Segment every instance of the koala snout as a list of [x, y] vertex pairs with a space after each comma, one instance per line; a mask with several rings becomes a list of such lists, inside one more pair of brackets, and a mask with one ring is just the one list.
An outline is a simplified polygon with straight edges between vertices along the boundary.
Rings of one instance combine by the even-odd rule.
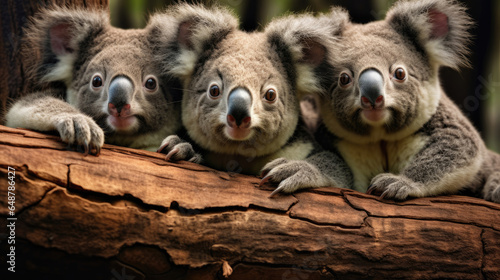
[[118, 76], [112, 80], [109, 87], [108, 96], [108, 113], [116, 117], [120, 116], [125, 117], [130, 114], [130, 101], [134, 91], [134, 87], [131, 81], [126, 77], [122, 76]]
[[362, 72], [359, 78], [359, 86], [361, 98], [361, 104], [364, 109], [378, 109], [383, 108], [385, 102], [384, 101], [385, 92], [384, 89], [384, 80], [380, 72], [374, 69], [369, 69]]
[[250, 111], [252, 103], [252, 99], [250, 93], [246, 89], [242, 88], [236, 88], [229, 94], [228, 101], [227, 121], [229, 126], [233, 128], [236, 127], [244, 128], [248, 128], [251, 122]]

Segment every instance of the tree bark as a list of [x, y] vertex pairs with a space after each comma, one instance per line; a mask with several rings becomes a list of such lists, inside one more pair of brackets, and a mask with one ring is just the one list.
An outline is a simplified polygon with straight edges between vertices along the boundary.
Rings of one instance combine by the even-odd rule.
[[[17, 275], [36, 273], [38, 279], [224, 279], [226, 274], [230, 279], [433, 279], [443, 278], [466, 279], [500, 279], [500, 205], [476, 198], [461, 196], [445, 196], [394, 202], [347, 189], [324, 188], [268, 198], [273, 186], [258, 187], [259, 177], [226, 173], [188, 162], [172, 163], [164, 161], [164, 155], [105, 144], [100, 156], [87, 155], [70, 149], [55, 136], [0, 126], [0, 226], [8, 237], [15, 235], [15, 262]], [[10, 245], [2, 238], [0, 260], [5, 265], [9, 259]], [[10, 216], [8, 197], [15, 195], [15, 212]], [[9, 181], [14, 181], [15, 190], [8, 194]], [[15, 169], [15, 177], [8, 176], [9, 169]], [[13, 233], [8, 226], [12, 221], [16, 224]]]
[[0, 51], [0, 120], [2, 120], [9, 102], [20, 96], [36, 89], [36, 85], [27, 77], [21, 53], [22, 43], [23, 29], [28, 22], [29, 18], [42, 8], [52, 5], [64, 6], [93, 7], [99, 7], [106, 10], [108, 6], [108, 0], [47, 0], [41, 1], [19, 0], [0, 0], [0, 24], [1, 28]]

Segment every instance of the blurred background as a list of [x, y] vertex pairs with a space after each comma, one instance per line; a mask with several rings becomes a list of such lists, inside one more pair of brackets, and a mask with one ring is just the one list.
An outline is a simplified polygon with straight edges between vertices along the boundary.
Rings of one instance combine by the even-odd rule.
[[[443, 87], [447, 93], [470, 119], [481, 133], [489, 148], [500, 152], [500, 1], [490, 0], [460, 0], [468, 9], [468, 13], [475, 20], [475, 25], [471, 31], [474, 37], [470, 47], [471, 51], [470, 60], [472, 67], [459, 72], [445, 68], [441, 69], [441, 78]], [[251, 31], [262, 29], [273, 17], [305, 11], [316, 12], [327, 12], [331, 5], [342, 6], [350, 12], [352, 22], [363, 23], [384, 18], [387, 10], [396, 1], [392, 0], [277, 0], [270, 1], [260, 0], [221, 0], [219, 1], [186, 1], [184, 2], [218, 3], [231, 9], [239, 16], [242, 30]], [[124, 28], [140, 28], [145, 26], [149, 14], [156, 11], [161, 10], [178, 1], [152, 0], [109, 0], [112, 25]]]

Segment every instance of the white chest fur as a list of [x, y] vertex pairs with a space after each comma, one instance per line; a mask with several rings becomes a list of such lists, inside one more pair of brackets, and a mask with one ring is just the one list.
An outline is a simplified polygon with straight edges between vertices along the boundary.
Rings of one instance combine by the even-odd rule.
[[414, 135], [395, 141], [389, 141], [360, 144], [344, 140], [340, 141], [337, 145], [339, 151], [349, 166], [353, 173], [354, 181], [354, 189], [362, 192], [366, 191], [373, 177], [381, 173], [388, 173], [398, 174], [406, 167], [408, 163], [424, 146], [428, 140], [428, 136], [418, 135]]

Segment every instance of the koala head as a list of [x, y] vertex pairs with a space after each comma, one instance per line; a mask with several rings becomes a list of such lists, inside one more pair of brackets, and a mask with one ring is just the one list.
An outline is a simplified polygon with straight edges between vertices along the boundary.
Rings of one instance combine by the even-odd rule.
[[296, 95], [300, 88], [307, 86], [307, 78], [297, 72], [298, 67], [318, 63], [325, 55], [325, 49], [312, 50], [316, 45], [309, 47], [306, 38], [301, 38], [299, 34], [283, 33], [293, 20], [285, 19], [270, 25], [264, 32], [247, 33], [238, 30], [238, 20], [227, 11], [221, 8], [206, 8], [199, 6], [179, 5], [169, 12], [178, 19], [177, 39], [169, 44], [169, 49], [161, 59], [172, 74], [180, 78], [183, 82], [182, 121], [192, 139], [205, 149], [219, 153], [250, 156], [259, 156], [271, 153], [284, 146], [296, 129], [299, 117], [299, 103]]
[[[396, 140], [414, 133], [426, 123], [436, 111], [442, 92], [439, 81], [438, 70], [440, 66], [457, 67], [468, 64], [466, 60], [468, 36], [467, 31], [470, 21], [463, 8], [454, 1], [428, 0], [419, 1], [401, 1], [389, 10], [385, 20], [362, 25], [356, 24], [346, 24], [336, 35], [337, 41], [328, 47], [330, 51], [329, 62], [331, 66], [331, 81], [324, 85], [328, 92], [323, 101], [321, 110], [324, 122], [328, 129], [341, 138], [360, 143], [364, 143], [382, 140]], [[335, 7], [329, 17], [334, 18], [339, 12]]]
[[133, 30], [124, 30], [111, 27], [107, 13], [100, 11], [56, 8], [43, 11], [37, 16], [27, 30], [27, 38], [28, 46], [26, 54], [33, 56], [34, 50], [39, 53], [40, 59], [33, 59], [32, 65], [33, 71], [32, 76], [40, 82], [63, 82], [67, 88], [66, 101], [93, 118], [109, 136], [130, 136], [163, 130], [163, 137], [175, 132], [180, 124], [180, 114], [175, 95], [170, 90], [174, 81], [163, 73], [161, 68], [153, 60], [154, 53], [158, 48], [156, 38], [163, 36], [162, 25], [152, 19], [145, 29]]

